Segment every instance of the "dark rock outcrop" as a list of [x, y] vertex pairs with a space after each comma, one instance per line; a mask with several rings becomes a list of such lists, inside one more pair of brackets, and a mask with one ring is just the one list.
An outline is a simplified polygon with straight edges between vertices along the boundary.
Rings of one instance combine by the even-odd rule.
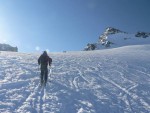
[[13, 47], [8, 44], [0, 44], [0, 51], [7, 51], [18, 52], [18, 48], [17, 47]]
[[135, 38], [136, 37], [146, 38], [150, 36], [150, 33], [142, 32], [138, 32], [135, 34]]

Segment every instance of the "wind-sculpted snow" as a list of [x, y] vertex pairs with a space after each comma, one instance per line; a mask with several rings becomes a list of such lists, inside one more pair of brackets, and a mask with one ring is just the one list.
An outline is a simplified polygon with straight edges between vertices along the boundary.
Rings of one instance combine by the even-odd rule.
[[37, 64], [37, 60], [40, 54], [27, 54], [19, 53], [1, 52], [0, 55], [0, 112], [3, 113], [70, 113], [150, 113], [150, 59], [150, 48], [149, 44], [144, 46], [132, 46], [113, 49], [93, 51], [57, 53], [51, 53], [50, 55], [53, 60], [51, 71], [51, 75], [49, 75], [49, 79], [46, 88], [41, 88], [39, 83], [40, 79], [39, 80], [40, 73], [39, 68]]

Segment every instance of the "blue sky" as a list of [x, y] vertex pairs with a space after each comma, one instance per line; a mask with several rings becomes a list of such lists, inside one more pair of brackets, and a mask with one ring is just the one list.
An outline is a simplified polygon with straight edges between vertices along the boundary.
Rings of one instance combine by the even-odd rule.
[[98, 41], [98, 38], [107, 27], [114, 27], [124, 31], [132, 33], [140, 31], [150, 32], [150, 0], [0, 0], [0, 43], [6, 43], [10, 44], [14, 46], [18, 46], [20, 52], [34, 52], [38, 50], [41, 51], [48, 49], [50, 52], [73, 51], [83, 50], [87, 43], [92, 43]]

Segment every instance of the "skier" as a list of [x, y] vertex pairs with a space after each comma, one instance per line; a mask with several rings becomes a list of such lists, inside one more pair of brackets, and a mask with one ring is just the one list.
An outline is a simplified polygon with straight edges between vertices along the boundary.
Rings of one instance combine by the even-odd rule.
[[38, 60], [38, 64], [42, 66], [40, 67], [41, 71], [41, 77], [40, 75], [41, 79], [41, 86], [44, 82], [45, 87], [47, 82], [48, 76], [48, 65], [51, 66], [52, 60], [48, 55], [46, 51], [45, 50], [41, 56], [40, 56]]

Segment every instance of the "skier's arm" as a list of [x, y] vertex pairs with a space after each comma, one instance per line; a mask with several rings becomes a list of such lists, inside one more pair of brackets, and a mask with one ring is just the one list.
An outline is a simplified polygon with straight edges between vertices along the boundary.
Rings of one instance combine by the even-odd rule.
[[41, 55], [38, 60], [38, 63], [40, 66], [41, 62]]
[[53, 59], [49, 58], [49, 66], [51, 66], [52, 60]]

